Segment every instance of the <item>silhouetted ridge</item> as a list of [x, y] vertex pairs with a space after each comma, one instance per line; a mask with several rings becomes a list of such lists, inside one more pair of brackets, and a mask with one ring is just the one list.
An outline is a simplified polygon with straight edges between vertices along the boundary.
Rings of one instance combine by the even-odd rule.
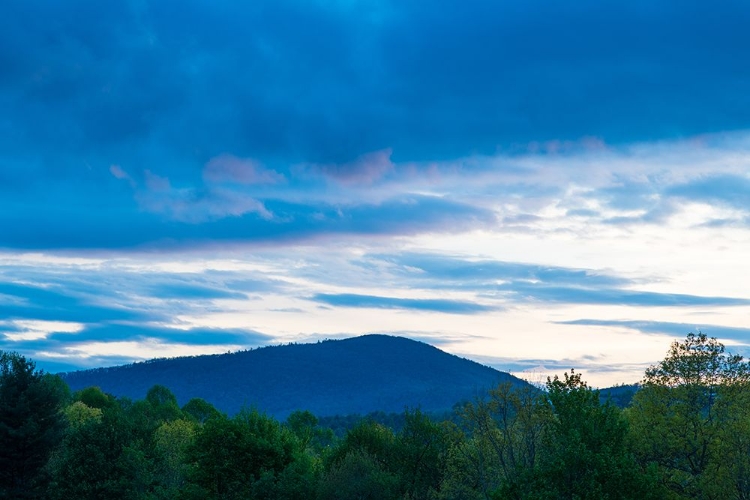
[[317, 343], [265, 347], [253, 350], [227, 354], [163, 359], [123, 366], [75, 372], [62, 375], [73, 390], [97, 385], [106, 392], [135, 399], [143, 398], [150, 387], [158, 383], [170, 388], [182, 405], [194, 396], [204, 398], [223, 411], [233, 414], [243, 406], [254, 406], [267, 413], [282, 418], [297, 409], [308, 410], [320, 416], [359, 413], [363, 414], [375, 411], [400, 412], [406, 407], [420, 406], [424, 411], [443, 411], [451, 408], [456, 402], [473, 398], [501, 382], [509, 382], [521, 386], [527, 383], [508, 374], [444, 352], [430, 345], [405, 338], [385, 335], [368, 335], [342, 340], [330, 340]]

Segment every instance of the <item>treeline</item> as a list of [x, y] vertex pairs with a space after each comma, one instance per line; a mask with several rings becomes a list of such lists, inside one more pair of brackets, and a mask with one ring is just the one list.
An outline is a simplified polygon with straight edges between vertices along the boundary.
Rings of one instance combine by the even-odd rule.
[[497, 386], [486, 398], [461, 405], [450, 418], [438, 420], [412, 409], [386, 425], [367, 418], [336, 433], [308, 411], [294, 412], [283, 424], [251, 408], [229, 417], [202, 399], [193, 399], [180, 408], [169, 388], [154, 386], [143, 401], [116, 398], [92, 387], [71, 394], [60, 378], [36, 371], [32, 362], [15, 353], [0, 353], [0, 498], [99, 499], [487, 499], [722, 499], [750, 499], [750, 369], [742, 357], [726, 354], [722, 343], [703, 334], [690, 335], [682, 342], [674, 342], [664, 360], [646, 371], [640, 388], [624, 411], [610, 401], [604, 401], [574, 372], [547, 381], [546, 391]]

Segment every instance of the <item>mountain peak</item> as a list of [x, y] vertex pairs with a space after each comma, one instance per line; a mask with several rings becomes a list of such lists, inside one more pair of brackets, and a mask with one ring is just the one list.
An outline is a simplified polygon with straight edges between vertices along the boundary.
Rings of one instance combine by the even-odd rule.
[[294, 410], [309, 410], [320, 416], [340, 414], [367, 413], [374, 411], [401, 412], [406, 407], [420, 407], [424, 411], [445, 411], [459, 401], [474, 398], [502, 381], [525, 387], [525, 382], [508, 374], [447, 353], [426, 343], [398, 336], [373, 334], [339, 340], [328, 340], [315, 343], [272, 346], [234, 353], [155, 360], [123, 366], [67, 373], [63, 376], [73, 390], [95, 385], [112, 394], [140, 400], [155, 383], [172, 389], [181, 405], [196, 396], [213, 403], [220, 410], [233, 414], [245, 406], [253, 406], [275, 417], [284, 418]]

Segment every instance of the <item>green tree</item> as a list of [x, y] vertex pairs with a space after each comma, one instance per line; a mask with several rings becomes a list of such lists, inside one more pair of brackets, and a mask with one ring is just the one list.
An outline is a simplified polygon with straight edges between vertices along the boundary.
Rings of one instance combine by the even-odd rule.
[[335, 462], [322, 478], [318, 491], [318, 499], [323, 500], [396, 500], [400, 498], [399, 491], [399, 478], [394, 474], [388, 471], [380, 459], [373, 456], [364, 449], [354, 449], [349, 451], [339, 460]]
[[149, 464], [144, 464], [145, 457], [133, 446], [132, 433], [124, 418], [123, 412], [115, 407], [102, 412], [101, 418], [88, 418], [80, 424], [69, 428], [62, 448], [51, 464], [53, 480], [47, 498], [64, 500], [76, 498], [81, 500], [138, 498], [138, 491], [143, 488], [138, 472], [149, 468]]
[[219, 499], [273, 498], [278, 477], [292, 464], [297, 456], [298, 444], [293, 435], [272, 418], [253, 410], [244, 410], [232, 418], [218, 417], [207, 420], [187, 450], [187, 459], [196, 466], [190, 474], [190, 493], [193, 498]]
[[221, 413], [212, 404], [201, 398], [191, 398], [182, 408], [182, 412], [199, 423], [205, 423], [208, 419], [221, 416]]
[[197, 431], [197, 424], [191, 421], [183, 420], [165, 421], [154, 433], [153, 438], [156, 460], [155, 466], [156, 480], [158, 484], [159, 498], [176, 498], [178, 492], [186, 486], [191, 467], [187, 460], [187, 449], [194, 442]]
[[527, 486], [529, 474], [536, 468], [543, 439], [552, 419], [549, 401], [544, 396], [542, 391], [533, 388], [517, 389], [510, 384], [502, 384], [488, 392], [488, 397], [464, 405], [459, 412], [465, 434], [454, 438], [447, 463], [447, 472], [442, 489], [446, 498], [488, 498], [489, 494], [499, 488], [512, 492], [521, 485]]
[[628, 411], [632, 424], [634, 441], [639, 459], [644, 464], [653, 463], [658, 467], [662, 481], [674, 498], [739, 499], [750, 498], [748, 475], [750, 468], [750, 404], [748, 393], [750, 386], [750, 369], [741, 356], [726, 354], [724, 345], [700, 332], [696, 334], [690, 333], [683, 342], [673, 342], [665, 359], [647, 370], [640, 390], [634, 397], [632, 406]]
[[57, 378], [36, 370], [33, 362], [18, 354], [0, 351], [0, 498], [33, 498], [42, 494], [45, 478], [42, 472], [52, 452], [61, 441], [66, 421], [62, 412], [67, 395], [67, 386]]
[[88, 387], [75, 392], [73, 396], [74, 401], [79, 401], [91, 408], [96, 408], [102, 410], [108, 409], [117, 406], [117, 402], [114, 396], [105, 393], [98, 387]]
[[67, 407], [64, 411], [69, 426], [75, 429], [80, 427], [92, 419], [97, 422], [101, 422], [103, 413], [101, 409], [97, 408], [93, 408], [80, 401], [76, 401]]
[[527, 483], [505, 484], [495, 498], [557, 499], [561, 500], [638, 499], [661, 498], [660, 493], [656, 491], [654, 478], [639, 469], [627, 443], [627, 422], [623, 417], [620, 410], [609, 402], [601, 404], [599, 392], [591, 389], [582, 379], [580, 374], [571, 371], [570, 375], [565, 372], [563, 380], [556, 377], [547, 380], [547, 395], [554, 416], [542, 443], [544, 448], [537, 467], [527, 478]]
[[391, 466], [393, 471], [400, 477], [400, 492], [408, 498], [413, 500], [433, 498], [439, 490], [442, 482], [450, 443], [448, 432], [445, 427], [430, 420], [430, 418], [419, 410], [405, 412], [405, 425], [397, 436], [394, 462]]

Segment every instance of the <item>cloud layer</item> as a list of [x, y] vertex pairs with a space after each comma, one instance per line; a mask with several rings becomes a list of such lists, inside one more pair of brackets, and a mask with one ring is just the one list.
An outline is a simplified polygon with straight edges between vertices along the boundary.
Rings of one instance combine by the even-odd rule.
[[518, 368], [578, 363], [599, 379], [627, 378], [659, 356], [670, 339], [696, 323], [744, 347], [749, 294], [740, 277], [746, 275], [750, 222], [750, 74], [747, 67], [749, 6], [742, 2], [631, 2], [627, 4], [523, 2], [442, 2], [440, 10], [428, 2], [261, 0], [239, 6], [201, 0], [181, 2], [8, 0], [0, 11], [0, 232], [0, 348], [21, 350], [54, 367], [90, 366], [155, 356], [213, 352], [275, 342], [393, 331], [440, 341], [446, 349]]

